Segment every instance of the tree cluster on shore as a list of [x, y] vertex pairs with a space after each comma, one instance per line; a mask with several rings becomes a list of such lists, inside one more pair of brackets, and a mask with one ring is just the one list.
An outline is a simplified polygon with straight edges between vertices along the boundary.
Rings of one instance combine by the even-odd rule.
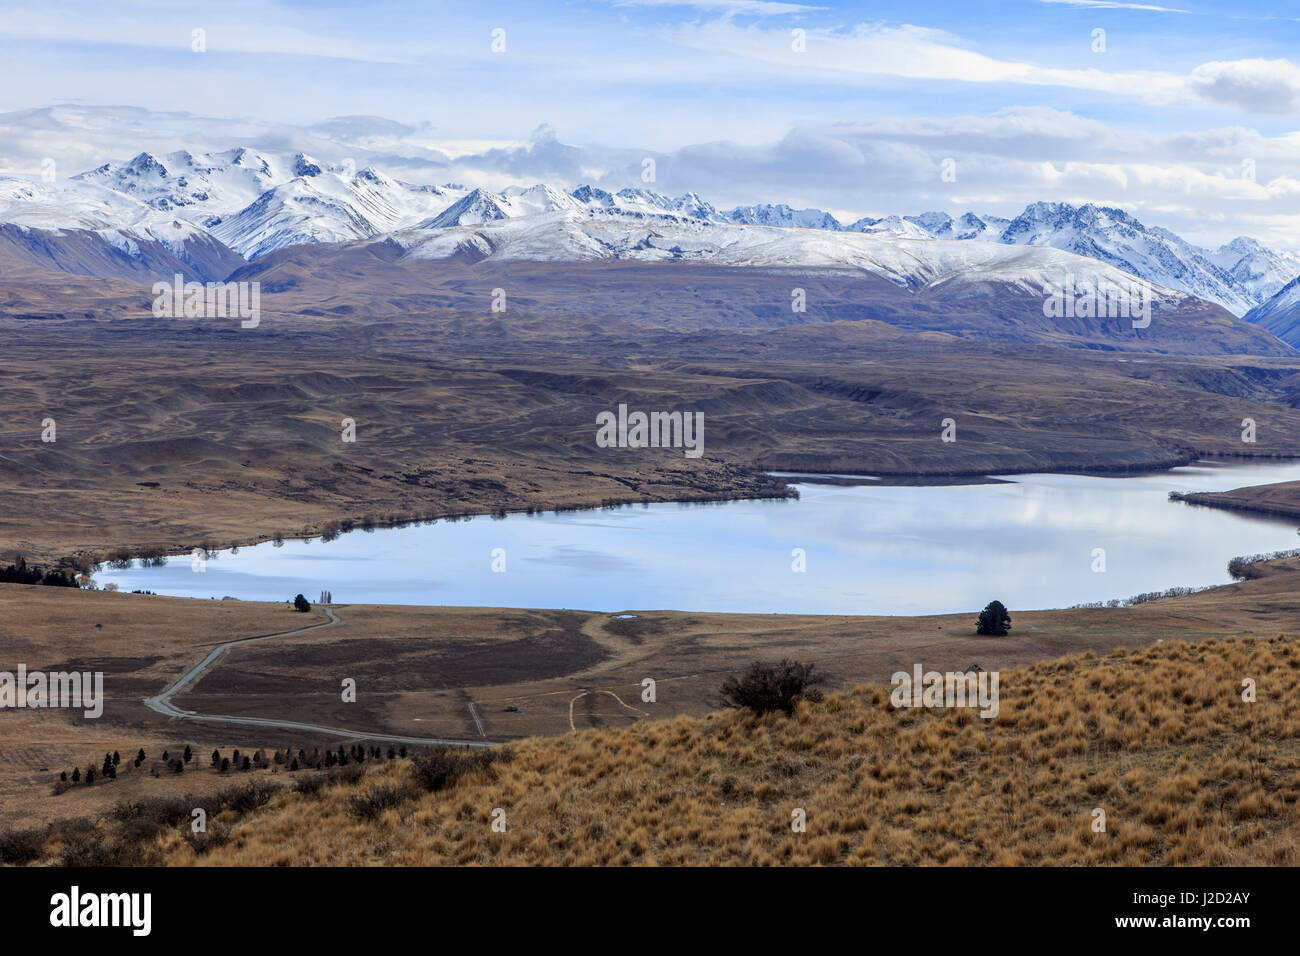
[[0, 568], [0, 583], [10, 583], [68, 587], [79, 587], [74, 570], [66, 568], [47, 569], [34, 565], [29, 566], [23, 557], [19, 556], [14, 564]]

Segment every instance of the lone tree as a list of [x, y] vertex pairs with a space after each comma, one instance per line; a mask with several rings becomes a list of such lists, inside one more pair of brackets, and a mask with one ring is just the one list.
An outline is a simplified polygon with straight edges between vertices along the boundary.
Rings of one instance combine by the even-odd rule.
[[976, 627], [978, 635], [1005, 636], [1011, 626], [1011, 618], [1005, 606], [999, 600], [993, 600], [978, 615]]
[[813, 675], [814, 665], [782, 659], [778, 664], [767, 664], [755, 661], [742, 677], [728, 677], [721, 686], [720, 691], [724, 701], [729, 707], [746, 708], [760, 715], [779, 710], [789, 716], [800, 699], [821, 700], [821, 694], [813, 686], [824, 681], [822, 675]]
[[311, 606], [305, 597], [300, 593], [295, 598], [293, 603], [296, 610], [300, 612], [306, 612], [310, 611]]

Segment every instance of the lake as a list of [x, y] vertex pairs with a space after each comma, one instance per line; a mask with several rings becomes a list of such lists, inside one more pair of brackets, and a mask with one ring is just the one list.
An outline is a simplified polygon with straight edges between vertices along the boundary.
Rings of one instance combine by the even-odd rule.
[[285, 600], [301, 592], [314, 603], [322, 589], [332, 590], [335, 603], [357, 603], [564, 608], [610, 611], [661, 609], [738, 612], [916, 614], [975, 611], [996, 597], [1013, 610], [1060, 607], [1179, 587], [1228, 583], [1226, 564], [1232, 556], [1300, 547], [1295, 523], [1167, 501], [1168, 491], [1212, 491], [1300, 478], [1300, 463], [1228, 465], [1205, 462], [1160, 473], [1129, 477], [1040, 474], [1005, 476], [997, 483], [925, 486], [799, 484], [800, 500], [638, 505], [618, 509], [466, 520], [343, 535], [332, 541], [288, 541], [223, 552], [196, 571], [190, 558], [172, 557], [166, 566], [102, 571], [95, 581], [176, 596]]

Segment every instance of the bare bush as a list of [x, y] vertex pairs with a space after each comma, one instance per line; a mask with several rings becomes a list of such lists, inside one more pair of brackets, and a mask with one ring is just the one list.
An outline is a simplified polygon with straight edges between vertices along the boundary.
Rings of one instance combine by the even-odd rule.
[[23, 865], [39, 858], [44, 850], [46, 835], [45, 830], [35, 829], [15, 829], [0, 834], [0, 862], [9, 865]]
[[375, 820], [386, 810], [397, 806], [406, 801], [411, 794], [406, 786], [384, 784], [371, 787], [364, 792], [353, 795], [347, 800], [347, 811], [349, 815], [362, 820]]
[[487, 769], [499, 761], [509, 761], [509, 752], [503, 749], [486, 749], [469, 751], [440, 748], [417, 753], [412, 759], [412, 774], [417, 784], [428, 792], [437, 792], [451, 787], [458, 779], [475, 770]]
[[183, 835], [183, 839], [194, 851], [198, 855], [204, 855], [213, 849], [224, 845], [230, 840], [231, 827], [214, 820], [205, 830], [197, 833], [187, 829]]
[[278, 785], [263, 781], [255, 781], [249, 783], [224, 789], [217, 794], [216, 799], [219, 804], [241, 814], [250, 812], [263, 806], [281, 789]]
[[720, 690], [724, 703], [731, 707], [748, 709], [760, 715], [777, 711], [790, 715], [799, 700], [819, 701], [822, 695], [814, 686], [824, 682], [824, 677], [813, 673], [815, 665], [783, 659], [774, 665], [755, 661], [744, 675], [728, 677], [723, 683]]

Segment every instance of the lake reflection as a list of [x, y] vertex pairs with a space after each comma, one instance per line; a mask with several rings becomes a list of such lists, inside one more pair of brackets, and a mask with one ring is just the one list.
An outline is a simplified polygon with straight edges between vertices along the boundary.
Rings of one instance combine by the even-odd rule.
[[[927, 487], [799, 485], [799, 501], [747, 501], [699, 506], [668, 504], [466, 521], [344, 535], [329, 543], [288, 541], [279, 549], [269, 543], [207, 561], [204, 573], [193, 572], [189, 558], [172, 558], [166, 567], [101, 571], [96, 582], [178, 596], [284, 600], [300, 592], [313, 601], [327, 588], [336, 602], [597, 609], [665, 609], [806, 613], [915, 614], [974, 611], [995, 597], [1014, 610], [1059, 607], [1169, 588], [1227, 583], [1226, 562], [1235, 555], [1300, 547], [1293, 522], [1168, 502], [1168, 491], [1212, 491], [1300, 478], [1297, 463], [1236, 466], [1203, 463], [1158, 474], [1121, 478], [1049, 474], [1005, 476], [1007, 483]], [[792, 571], [795, 548], [806, 555], [806, 572]], [[505, 572], [493, 572], [494, 549], [504, 549]], [[1097, 548], [1105, 550], [1105, 573], [1093, 572]]]

